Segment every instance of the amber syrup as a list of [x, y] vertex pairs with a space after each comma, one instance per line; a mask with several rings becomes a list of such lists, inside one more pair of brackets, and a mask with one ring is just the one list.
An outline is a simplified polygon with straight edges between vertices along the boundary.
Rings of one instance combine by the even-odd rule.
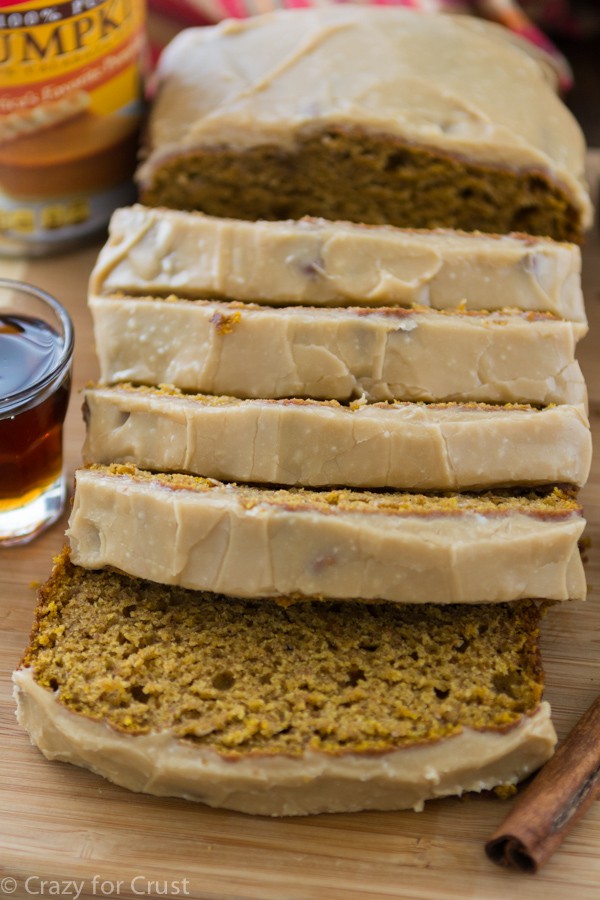
[[[58, 333], [42, 320], [26, 316], [0, 313], [0, 511], [12, 509], [32, 500], [60, 476], [62, 468], [62, 429], [69, 398], [71, 376], [68, 372], [53, 385], [51, 375], [59, 361], [62, 350], [62, 340]], [[43, 386], [44, 379], [49, 379], [50, 385]]]

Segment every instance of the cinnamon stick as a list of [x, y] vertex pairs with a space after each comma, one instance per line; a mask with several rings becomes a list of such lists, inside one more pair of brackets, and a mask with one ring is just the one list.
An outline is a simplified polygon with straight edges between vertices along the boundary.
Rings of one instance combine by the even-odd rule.
[[555, 753], [521, 795], [504, 821], [484, 846], [487, 854], [494, 863], [526, 873], [535, 873], [550, 857], [559, 846], [566, 835], [600, 792], [600, 696], [582, 717]]

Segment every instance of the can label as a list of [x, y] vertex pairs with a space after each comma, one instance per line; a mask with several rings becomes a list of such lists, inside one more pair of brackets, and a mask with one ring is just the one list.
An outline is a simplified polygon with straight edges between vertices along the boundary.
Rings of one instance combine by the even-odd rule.
[[138, 131], [142, 113], [142, 69], [145, 17], [143, 0], [71, 0], [54, 4], [44, 0], [15, 3], [11, 0], [0, 0], [0, 250], [42, 251], [66, 245], [103, 227], [115, 206], [130, 201], [133, 191], [131, 177], [136, 161]]

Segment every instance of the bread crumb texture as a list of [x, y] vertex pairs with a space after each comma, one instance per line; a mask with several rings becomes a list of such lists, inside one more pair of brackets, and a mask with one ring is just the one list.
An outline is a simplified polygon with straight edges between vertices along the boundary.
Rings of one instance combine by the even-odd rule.
[[179, 473], [152, 472], [140, 469], [132, 464], [113, 464], [107, 465], [95, 464], [88, 468], [102, 477], [147, 484], [157, 489], [172, 491], [188, 491], [200, 494], [216, 490], [230, 491], [237, 502], [247, 509], [263, 504], [297, 511], [311, 510], [323, 513], [389, 514], [393, 515], [448, 516], [470, 513], [489, 516], [519, 513], [542, 519], [562, 518], [582, 514], [576, 490], [554, 486], [531, 489], [501, 489], [483, 492], [442, 492], [428, 494], [394, 491], [377, 492], [343, 488], [317, 490], [289, 487], [284, 488], [240, 485], [221, 482], [215, 479]]
[[540, 413], [544, 409], [553, 408], [557, 404], [549, 404], [545, 407], [536, 407], [527, 403], [488, 403], [480, 401], [447, 401], [437, 402], [415, 401], [386, 401], [368, 402], [364, 396], [347, 404], [334, 400], [315, 400], [308, 398], [249, 399], [245, 400], [225, 395], [211, 395], [185, 391], [172, 385], [162, 384], [157, 386], [149, 385], [135, 385], [129, 382], [119, 382], [109, 387], [92, 383], [86, 385], [89, 390], [97, 389], [110, 392], [115, 395], [144, 396], [152, 399], [173, 398], [204, 407], [245, 406], [249, 405], [330, 408], [344, 411], [350, 414], [358, 412], [367, 407], [386, 410], [405, 408], [464, 411], [465, 410], [478, 410], [489, 412], [523, 411]]
[[433, 149], [413, 146], [392, 135], [369, 133], [357, 127], [334, 126], [301, 134], [291, 149], [261, 145], [240, 150], [221, 146], [175, 152], [159, 163], [146, 183], [141, 185], [141, 201], [147, 205], [202, 211], [214, 216], [253, 220], [298, 219], [305, 215], [373, 224], [389, 224], [406, 228], [441, 228], [498, 233], [521, 232], [582, 243], [582, 220], [566, 191], [543, 172], [476, 163]]
[[176, 738], [208, 747], [228, 758], [279, 753], [296, 757], [309, 749], [329, 753], [377, 753], [445, 738], [467, 727], [505, 731], [536, 709], [542, 696], [543, 677], [538, 646], [539, 625], [545, 606], [532, 601], [474, 606], [404, 606], [386, 603], [249, 601], [164, 586], [104, 570], [90, 571], [72, 565], [66, 549], [40, 592], [35, 625], [21, 666], [32, 667], [37, 683], [55, 692], [57, 701], [74, 712], [131, 735], [169, 730]]

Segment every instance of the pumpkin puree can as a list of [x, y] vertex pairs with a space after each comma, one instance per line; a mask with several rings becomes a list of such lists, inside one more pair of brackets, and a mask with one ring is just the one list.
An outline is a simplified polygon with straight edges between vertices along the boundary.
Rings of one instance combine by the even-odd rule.
[[69, 0], [65, 2], [0, 0], [0, 252], [4, 255], [42, 255], [72, 248], [106, 226], [113, 208], [133, 200], [132, 174], [135, 166], [139, 131], [143, 109], [143, 66], [145, 42], [145, 12], [143, 0]]

